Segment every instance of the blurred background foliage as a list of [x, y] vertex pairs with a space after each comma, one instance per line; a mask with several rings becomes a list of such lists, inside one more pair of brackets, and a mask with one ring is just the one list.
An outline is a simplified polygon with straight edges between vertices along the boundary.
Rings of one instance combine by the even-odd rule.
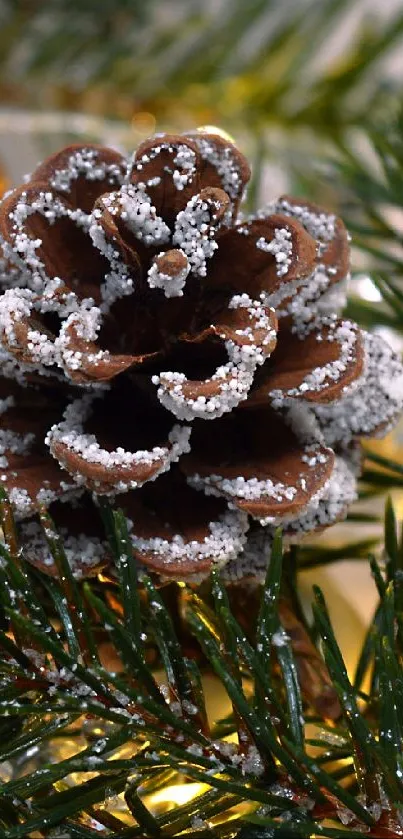
[[[96, 0], [0, 0], [0, 159], [12, 182], [45, 155], [69, 139], [85, 137], [131, 148], [155, 130], [183, 130], [190, 127], [215, 123], [234, 135], [253, 163], [254, 177], [249, 198], [250, 206], [288, 189], [315, 197], [319, 187], [322, 203], [338, 208], [351, 174], [348, 158], [332, 182], [318, 177], [317, 162], [341, 149], [346, 157], [352, 134], [364, 135], [370, 127], [397, 119], [402, 98], [403, 40], [403, 0], [285, 0]], [[37, 136], [32, 148], [27, 149], [26, 133]]]
[[262, 140], [268, 129], [280, 129], [291, 142], [302, 131], [326, 138], [338, 137], [350, 126], [360, 126], [368, 117], [377, 118], [399, 97], [401, 86], [398, 74], [390, 72], [390, 58], [397, 55], [403, 39], [403, 4], [394, 0], [381, 4], [375, 0], [252, 0], [146, 0], [61, 0], [0, 0], [0, 97], [3, 102], [40, 109], [53, 108], [84, 111], [114, 119], [133, 120], [135, 129], [186, 127], [190, 124], [220, 123], [228, 130]]

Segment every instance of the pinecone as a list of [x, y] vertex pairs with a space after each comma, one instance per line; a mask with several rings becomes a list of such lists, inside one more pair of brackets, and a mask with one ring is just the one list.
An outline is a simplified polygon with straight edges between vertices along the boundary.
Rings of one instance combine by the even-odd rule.
[[217, 562], [232, 580], [264, 571], [274, 527], [281, 524], [290, 540], [342, 518], [355, 495], [359, 459], [358, 436], [385, 433], [401, 409], [403, 368], [386, 343], [333, 312], [343, 304], [343, 288], [349, 265], [348, 237], [341, 220], [313, 205], [285, 196], [250, 218], [239, 218], [239, 207], [249, 175], [249, 165], [235, 146], [219, 135], [201, 131], [179, 136], [158, 135], [143, 143], [131, 159], [97, 145], [69, 146], [42, 163], [24, 184], [5, 195], [0, 206], [0, 233], [3, 252], [0, 302], [2, 450], [2, 475], [32, 561], [50, 573], [56, 573], [38, 521], [38, 505], [48, 506], [64, 538], [67, 554], [77, 575], [94, 574], [109, 558], [96, 498], [109, 495], [128, 517], [134, 551], [141, 563], [164, 578], [201, 578]]

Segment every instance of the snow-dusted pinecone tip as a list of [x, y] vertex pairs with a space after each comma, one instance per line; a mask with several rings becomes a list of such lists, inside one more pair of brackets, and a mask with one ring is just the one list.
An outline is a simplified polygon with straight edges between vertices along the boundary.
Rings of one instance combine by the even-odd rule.
[[348, 234], [339, 218], [303, 201], [283, 196], [252, 217], [239, 217], [239, 207], [250, 174], [248, 164], [237, 148], [220, 135], [199, 131], [178, 135], [156, 135], [142, 144], [132, 158], [96, 145], [71, 146], [50, 157], [20, 186], [5, 195], [0, 206], [1, 265], [0, 328], [1, 350], [1, 480], [7, 489], [31, 560], [48, 573], [56, 573], [37, 519], [38, 504], [47, 505], [65, 540], [66, 552], [78, 577], [95, 572], [110, 560], [96, 498], [106, 494], [127, 514], [134, 552], [141, 564], [164, 578], [203, 578], [214, 563], [224, 567], [228, 580], [260, 576], [267, 562], [274, 527], [281, 524], [290, 540], [326, 526], [343, 517], [356, 492], [357, 437], [384, 433], [399, 414], [403, 401], [403, 369], [387, 344], [334, 313], [342, 305], [349, 264]]

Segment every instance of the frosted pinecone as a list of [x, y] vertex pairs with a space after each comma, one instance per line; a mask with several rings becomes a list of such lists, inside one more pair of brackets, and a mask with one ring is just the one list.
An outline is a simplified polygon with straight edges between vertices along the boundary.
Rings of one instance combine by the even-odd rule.
[[131, 159], [97, 145], [69, 146], [42, 163], [24, 184], [5, 195], [0, 206], [1, 266], [0, 326], [1, 356], [1, 479], [10, 496], [31, 560], [50, 573], [55, 571], [38, 522], [38, 505], [48, 506], [65, 540], [66, 552], [77, 576], [95, 572], [110, 559], [97, 505], [99, 496], [106, 495], [127, 514], [134, 553], [141, 563], [164, 578], [202, 578], [214, 563], [225, 567], [230, 580], [263, 573], [275, 527], [281, 525], [290, 540], [341, 519], [355, 496], [358, 470], [357, 438], [388, 431], [403, 403], [403, 367], [385, 343], [334, 312], [342, 304], [349, 265], [348, 237], [341, 220], [316, 206], [282, 196], [253, 217], [239, 218], [239, 207], [250, 174], [248, 164], [238, 149], [223, 137], [201, 131], [182, 135], [158, 135], [144, 142]]

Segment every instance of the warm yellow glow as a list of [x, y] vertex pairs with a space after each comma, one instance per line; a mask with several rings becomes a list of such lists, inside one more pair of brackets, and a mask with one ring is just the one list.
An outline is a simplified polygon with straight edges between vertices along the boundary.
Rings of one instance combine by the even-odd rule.
[[132, 117], [131, 124], [133, 131], [138, 135], [142, 136], [147, 137], [155, 132], [156, 124], [156, 120], [155, 115], [151, 113], [146, 111], [141, 111], [135, 113]]
[[10, 183], [5, 170], [0, 161], [0, 197], [8, 188], [10, 184]]
[[[170, 811], [179, 806], [187, 804], [212, 789], [208, 784], [198, 783], [178, 783], [166, 787], [152, 794], [143, 796], [143, 800], [148, 809], [156, 816]], [[235, 806], [216, 816], [211, 819], [211, 826], [236, 820], [255, 809], [257, 804], [246, 801]]]
[[[371, 580], [369, 568], [358, 562], [347, 564], [351, 579], [358, 580], [355, 587], [352, 583], [346, 587], [346, 571], [347, 561], [331, 567], [316, 568], [303, 570], [299, 576], [300, 596], [305, 607], [309, 610], [312, 599], [312, 586], [316, 584], [321, 588], [324, 593], [335, 628], [337, 637], [346, 665], [350, 678], [353, 677], [359, 653], [367, 630], [367, 622], [363, 620], [361, 615], [356, 606], [355, 599], [359, 589], [359, 596], [362, 602], [368, 598], [368, 609], [365, 603], [365, 610], [370, 614], [374, 607], [376, 599], [376, 591]], [[368, 586], [366, 586], [361, 572], [365, 572], [368, 579]]]
[[210, 789], [208, 784], [196, 783], [170, 785], [154, 793], [147, 798], [147, 805], [152, 812], [154, 807], [158, 807], [161, 805], [173, 805], [178, 806], [186, 804], [193, 799], [201, 795]]
[[235, 140], [229, 133], [218, 127], [213, 125], [204, 125], [202, 126], [198, 126], [197, 131], [201, 132], [205, 132], [217, 135], [221, 137], [228, 142], [235, 143]]
[[[400, 463], [402, 462], [402, 443], [403, 425], [402, 420], [397, 427], [383, 439], [375, 439], [366, 440], [363, 445], [364, 451], [373, 452]], [[371, 464], [371, 468], [379, 469], [383, 472], [382, 467]]]
[[224, 814], [221, 814], [212, 818], [211, 821], [212, 826], [213, 826], [238, 820], [242, 817], [256, 810], [258, 806], [256, 802], [246, 801], [236, 805], [233, 807], [225, 811]]
[[6, 167], [5, 162], [0, 158], [0, 195], [7, 189], [9, 188], [10, 184], [9, 176]]
[[109, 577], [101, 572], [97, 575], [98, 580], [102, 583], [106, 583], [110, 582], [110, 577]]

